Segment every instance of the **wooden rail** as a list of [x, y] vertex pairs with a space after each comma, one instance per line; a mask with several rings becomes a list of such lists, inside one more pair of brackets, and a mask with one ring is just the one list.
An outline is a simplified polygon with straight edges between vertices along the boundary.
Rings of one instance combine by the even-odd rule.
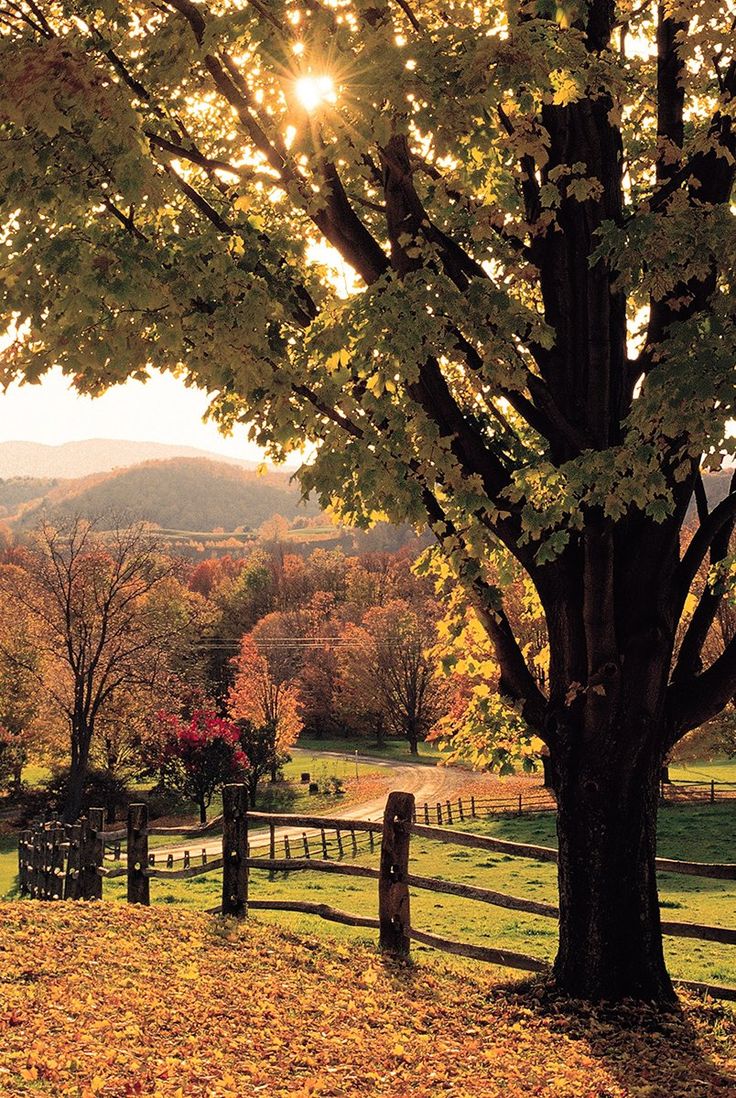
[[[412, 834], [441, 842], [480, 849], [547, 862], [557, 863], [558, 853], [556, 848], [525, 844], [433, 826], [428, 826], [414, 823], [410, 825]], [[736, 880], [736, 863], [703, 863], [657, 858], [656, 864], [658, 871], [730, 880]]]
[[476, 834], [469, 832], [464, 832], [441, 827], [412, 823], [409, 827], [411, 834], [435, 841], [534, 859], [534, 860], [557, 863], [557, 849], [520, 843]]
[[357, 876], [373, 879], [379, 879], [380, 875], [379, 870], [363, 865], [320, 859], [288, 859], [248, 858], [247, 863], [248, 868], [260, 869], [272, 871], [318, 871], [340, 875]]
[[381, 833], [383, 829], [382, 823], [376, 821], [356, 820], [331, 817], [304, 815], [263, 813], [248, 811], [249, 822], [272, 824], [276, 826], [291, 827], [305, 827], [316, 830], [323, 830], [356, 831]]
[[248, 907], [254, 910], [269, 910], [313, 914], [327, 920], [357, 927], [364, 927], [372, 929], [380, 929], [380, 923], [378, 919], [374, 917], [362, 916], [340, 910], [326, 904], [308, 901], [251, 900]]
[[506, 967], [541, 973], [550, 971], [549, 963], [527, 955], [505, 950], [454, 941], [428, 932], [411, 927], [409, 931], [409, 938], [442, 951]]

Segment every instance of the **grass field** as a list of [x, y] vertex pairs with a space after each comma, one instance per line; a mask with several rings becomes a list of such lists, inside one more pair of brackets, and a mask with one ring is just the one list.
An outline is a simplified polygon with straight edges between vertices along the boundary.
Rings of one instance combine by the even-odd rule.
[[422, 742], [418, 743], [418, 756], [410, 756], [408, 741], [389, 738], [383, 745], [369, 739], [362, 740], [358, 746], [354, 740], [342, 739], [338, 737], [327, 739], [312, 739], [302, 736], [299, 741], [297, 750], [315, 756], [325, 752], [338, 752], [354, 755], [357, 747], [358, 757], [365, 756], [397, 761], [417, 763], [427, 765], [436, 765], [443, 758], [435, 745]]
[[676, 779], [694, 781], [707, 781], [711, 780], [736, 783], [736, 758], [732, 759], [714, 759], [672, 764], [669, 769], [670, 776]]
[[[412, 896], [412, 922], [420, 928], [453, 938], [523, 952], [552, 960], [556, 944], [556, 924], [553, 920], [418, 890]], [[413, 840], [411, 868], [415, 873], [483, 886], [522, 897], [556, 902], [556, 868], [552, 864], [452, 847], [439, 843]], [[694, 861], [721, 861], [733, 858], [733, 836], [736, 830], [736, 804], [665, 807], [660, 817], [659, 854]], [[272, 881], [264, 870], [251, 874], [251, 898], [308, 899], [358, 913], [374, 914], [377, 909], [376, 882], [309, 872], [277, 874]], [[736, 925], [736, 882], [663, 874], [659, 876], [664, 918], [725, 926]], [[729, 946], [668, 937], [665, 944], [670, 971], [676, 977], [736, 986], [736, 948]], [[217, 872], [187, 881], [151, 881], [151, 903], [180, 904], [197, 909], [216, 905], [220, 900], [221, 876]], [[504, 838], [550, 846], [557, 845], [552, 815], [467, 821], [465, 829]], [[305, 933], [335, 937], [342, 940], [372, 941], [372, 933], [345, 928], [308, 916], [259, 912], [257, 918]], [[123, 899], [124, 880], [114, 880], [105, 884], [105, 897]], [[356, 860], [364, 864], [377, 864], [378, 854], [360, 853]], [[426, 952], [426, 947], [414, 946], [418, 954]]]

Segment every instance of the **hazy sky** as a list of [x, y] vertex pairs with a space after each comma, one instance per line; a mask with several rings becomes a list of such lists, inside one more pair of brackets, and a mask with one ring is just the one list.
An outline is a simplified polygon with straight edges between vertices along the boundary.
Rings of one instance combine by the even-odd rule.
[[219, 434], [215, 425], [202, 420], [208, 404], [206, 393], [189, 388], [170, 375], [156, 374], [145, 384], [133, 381], [114, 387], [103, 396], [94, 399], [77, 395], [59, 371], [52, 371], [37, 385], [12, 385], [5, 394], [0, 391], [0, 441], [27, 440], [55, 445], [68, 441], [92, 438], [115, 438], [189, 445], [234, 457], [257, 461], [263, 458], [262, 450], [248, 442], [244, 429], [232, 438], [225, 438]]

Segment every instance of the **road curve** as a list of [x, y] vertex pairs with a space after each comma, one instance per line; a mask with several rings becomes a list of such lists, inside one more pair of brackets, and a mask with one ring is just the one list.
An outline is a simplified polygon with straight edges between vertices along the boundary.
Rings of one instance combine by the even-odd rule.
[[[466, 789], [477, 780], [480, 787], [488, 775], [475, 774], [461, 767], [437, 766], [359, 755], [359, 762], [391, 770], [391, 789], [413, 793], [418, 804], [442, 802], [452, 797], [460, 787]], [[350, 805], [342, 811], [330, 814], [330, 819], [381, 821], [387, 797], [387, 793], [368, 801]], [[200, 845], [195, 834], [190, 840], [170, 846], [152, 848], [157, 860], [171, 853], [176, 858], [181, 857], [186, 849], [194, 856], [199, 856], [204, 849], [209, 857], [218, 855], [221, 851], [221, 839], [217, 837], [206, 840]], [[270, 837], [268, 828], [249, 831], [249, 842], [251, 849], [261, 849], [269, 844]], [[353, 761], [355, 756], [349, 753], [319, 752], [319, 757], [342, 759]], [[294, 828], [280, 827], [276, 829], [276, 839], [281, 838], [285, 835], [294, 836]], [[310, 837], [318, 832], [307, 830], [306, 834]]]

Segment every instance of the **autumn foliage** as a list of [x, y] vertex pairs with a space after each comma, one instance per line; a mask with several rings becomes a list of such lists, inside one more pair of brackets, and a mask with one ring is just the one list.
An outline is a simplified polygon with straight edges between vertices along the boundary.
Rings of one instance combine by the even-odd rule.
[[195, 802], [200, 810], [200, 822], [206, 822], [206, 813], [216, 790], [226, 782], [241, 779], [248, 768], [248, 760], [241, 747], [237, 727], [208, 710], [196, 710], [187, 722], [174, 715], [159, 712], [157, 717], [160, 730], [160, 767], [167, 785]]
[[540, 985], [523, 994], [499, 982], [501, 969], [472, 975], [423, 959], [418, 970], [385, 963], [370, 949], [303, 937], [250, 920], [247, 926], [226, 925], [180, 907], [7, 903], [0, 929], [0, 1095], [4, 1098], [49, 1095], [62, 1098], [410, 1098], [712, 1098], [733, 1095], [735, 1025], [732, 1013], [686, 1001], [682, 1014], [660, 1014], [646, 1007], [573, 1012], [567, 1002], [548, 997]]
[[266, 656], [261, 653], [250, 636], [244, 636], [238, 657], [234, 660], [235, 674], [234, 684], [229, 694], [229, 711], [232, 718], [248, 720], [257, 726], [272, 725], [276, 731], [276, 752], [284, 756], [296, 742], [303, 725], [299, 713], [299, 700], [298, 691], [293, 680], [273, 673]]

